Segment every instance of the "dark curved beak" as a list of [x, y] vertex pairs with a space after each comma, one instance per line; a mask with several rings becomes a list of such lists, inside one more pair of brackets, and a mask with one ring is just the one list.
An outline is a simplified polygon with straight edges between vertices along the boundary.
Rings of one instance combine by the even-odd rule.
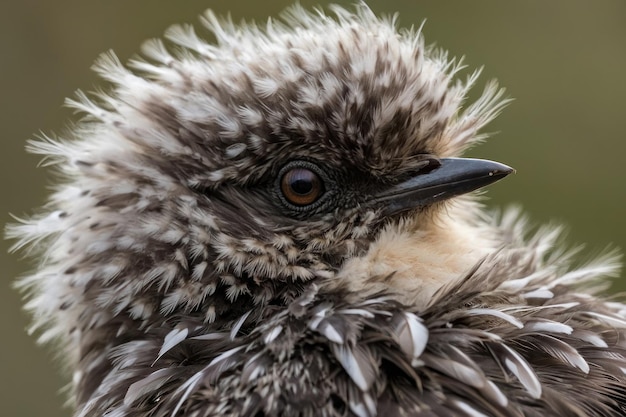
[[392, 215], [418, 207], [425, 206], [479, 189], [497, 181], [514, 172], [512, 168], [503, 164], [488, 160], [465, 158], [442, 158], [437, 160], [440, 165], [424, 173], [419, 174], [376, 195], [373, 203], [383, 204], [385, 215]]

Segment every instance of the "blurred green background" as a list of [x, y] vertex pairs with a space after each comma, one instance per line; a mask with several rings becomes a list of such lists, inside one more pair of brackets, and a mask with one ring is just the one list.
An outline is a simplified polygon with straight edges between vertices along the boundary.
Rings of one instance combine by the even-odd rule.
[[[426, 18], [425, 37], [457, 56], [466, 55], [470, 68], [486, 65], [482, 81], [496, 77], [515, 100], [488, 130], [499, 133], [487, 143], [472, 151], [472, 155], [499, 160], [516, 168], [518, 173], [490, 189], [490, 205], [522, 204], [535, 222], [557, 221], [570, 226], [569, 242], [573, 244], [587, 243], [587, 253], [595, 255], [609, 244], [626, 249], [625, 191], [626, 163], [626, 1], [598, 1], [576, 0], [507, 2], [496, 0], [470, 1], [371, 1], [370, 6], [379, 13], [399, 12], [401, 26], [419, 25]], [[158, 36], [172, 23], [197, 22], [197, 15], [209, 7], [224, 15], [230, 11], [234, 19], [264, 19], [281, 11], [290, 1], [195, 1], [137, 0], [129, 1], [33, 0], [11, 1], [0, 4], [0, 123], [2, 127], [0, 223], [10, 222], [9, 212], [22, 217], [43, 202], [51, 180], [49, 170], [37, 168], [38, 158], [23, 152], [24, 142], [41, 131], [62, 133], [73, 115], [62, 107], [64, 97], [71, 96], [76, 89], [92, 90], [99, 82], [88, 68], [100, 52], [113, 48], [124, 61], [134, 54], [143, 40]], [[20, 309], [20, 297], [10, 284], [30, 267], [16, 255], [7, 255], [8, 243], [1, 241], [0, 262], [3, 273], [0, 290], [0, 317], [3, 337], [0, 346], [0, 416], [63, 416], [71, 413], [62, 407], [63, 396], [58, 392], [63, 383], [49, 349], [39, 348], [24, 330], [29, 320]], [[625, 281], [616, 281], [615, 289], [626, 289]], [[305, 7], [325, 3], [301, 0]]]

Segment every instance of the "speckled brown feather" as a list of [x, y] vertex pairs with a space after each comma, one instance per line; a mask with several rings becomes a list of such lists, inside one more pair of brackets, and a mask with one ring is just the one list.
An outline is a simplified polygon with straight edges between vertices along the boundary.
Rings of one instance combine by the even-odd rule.
[[[511, 209], [501, 216], [486, 211], [470, 197], [460, 197], [389, 217], [370, 201], [376, 193], [422, 171], [426, 160], [455, 156], [485, 137], [478, 132], [507, 104], [494, 82], [473, 105], [463, 103], [479, 72], [462, 82], [454, 78], [462, 64], [425, 45], [419, 31], [398, 31], [392, 19], [379, 19], [362, 3], [353, 12], [334, 7], [335, 17], [294, 7], [287, 12], [284, 23], [269, 22], [264, 29], [220, 20], [208, 12], [202, 19], [218, 40], [215, 45], [205, 42], [189, 27], [176, 26], [165, 33], [175, 47], [153, 40], [144, 47], [145, 60], [132, 61], [128, 70], [110, 52], [96, 64], [96, 70], [114, 85], [112, 92], [68, 101], [86, 117], [68, 139], [34, 141], [29, 147], [57, 168], [64, 177], [40, 215], [9, 228], [8, 234], [40, 260], [38, 271], [20, 281], [43, 342], [54, 342], [73, 377], [71, 394], [75, 416], [140, 417], [190, 416], [360, 416], [617, 416], [626, 413], [625, 304], [599, 296], [619, 267], [614, 253], [579, 268], [557, 242], [558, 229], [546, 227], [530, 235], [524, 218]], [[286, 206], [277, 187], [278, 172], [294, 160], [317, 165], [328, 181], [323, 201], [310, 210]]]

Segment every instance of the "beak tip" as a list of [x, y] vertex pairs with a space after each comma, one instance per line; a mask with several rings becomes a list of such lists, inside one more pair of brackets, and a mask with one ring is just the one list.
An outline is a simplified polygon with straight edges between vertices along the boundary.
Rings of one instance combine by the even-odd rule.
[[484, 161], [494, 166], [491, 169], [488, 174], [489, 177], [493, 177], [502, 178], [507, 176], [511, 174], [515, 174], [516, 170], [509, 166], [498, 162], [490, 161]]

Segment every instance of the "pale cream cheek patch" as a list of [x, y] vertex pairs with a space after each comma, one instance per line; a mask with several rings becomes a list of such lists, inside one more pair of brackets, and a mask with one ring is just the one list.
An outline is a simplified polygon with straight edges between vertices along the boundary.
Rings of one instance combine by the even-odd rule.
[[454, 216], [446, 216], [435, 222], [426, 222], [419, 226], [416, 219], [412, 219], [391, 225], [385, 228], [363, 256], [347, 261], [334, 280], [339, 285], [344, 285], [352, 291], [363, 295], [392, 290], [400, 302], [418, 307], [426, 307], [435, 292], [441, 288], [463, 278], [477, 263], [493, 250], [496, 245], [488, 238], [489, 233], [481, 234], [480, 229], [469, 225], [463, 221], [454, 220]]

